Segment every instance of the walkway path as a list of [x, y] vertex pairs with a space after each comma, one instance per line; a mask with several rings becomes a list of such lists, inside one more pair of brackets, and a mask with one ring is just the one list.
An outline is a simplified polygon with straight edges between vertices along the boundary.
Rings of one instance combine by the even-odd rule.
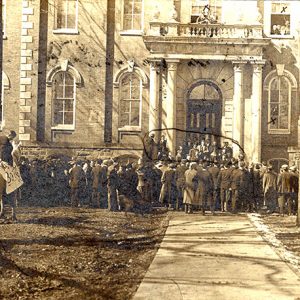
[[199, 214], [187, 215], [181, 213], [177, 214], [173, 213], [170, 223], [162, 243], [133, 300], [150, 299], [148, 300], [206, 299], [221, 300], [225, 299], [232, 300], [239, 299], [244, 300], [253, 299], [258, 300], [263, 299], [272, 300], [300, 299], [300, 281], [297, 276], [289, 267], [257, 233], [246, 215], [233, 215], [203, 216]]

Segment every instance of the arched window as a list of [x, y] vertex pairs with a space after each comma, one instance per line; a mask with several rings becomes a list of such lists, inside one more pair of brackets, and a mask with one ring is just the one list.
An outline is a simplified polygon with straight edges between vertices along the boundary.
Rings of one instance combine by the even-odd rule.
[[52, 89], [52, 127], [63, 129], [73, 129], [75, 125], [75, 102], [76, 86], [74, 77], [69, 72], [65, 71], [57, 72], [53, 78]]
[[51, 125], [52, 129], [65, 130], [74, 130], [75, 128], [76, 95], [77, 87], [83, 87], [83, 81], [82, 77], [78, 71], [70, 64], [68, 60], [65, 60], [50, 70], [47, 75], [47, 86], [51, 88]]
[[141, 114], [142, 92], [142, 80], [135, 72], [126, 73], [120, 80], [120, 91], [119, 96], [120, 94], [119, 111], [119, 127], [136, 127], [140, 126], [141, 122]]
[[268, 104], [269, 120], [268, 125], [269, 123], [269, 133], [289, 133], [290, 129], [291, 102], [291, 93], [292, 89], [291, 84], [288, 78], [284, 76], [276, 76], [270, 80], [269, 87]]

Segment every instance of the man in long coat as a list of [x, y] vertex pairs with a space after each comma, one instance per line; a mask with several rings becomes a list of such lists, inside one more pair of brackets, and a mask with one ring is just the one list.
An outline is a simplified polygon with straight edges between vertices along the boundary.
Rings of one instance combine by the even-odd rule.
[[230, 177], [231, 185], [232, 196], [231, 211], [234, 213], [236, 213], [237, 205], [239, 205], [238, 201], [239, 197], [239, 192], [241, 172], [239, 168], [238, 167], [238, 163], [234, 161], [234, 165], [233, 165]]
[[175, 170], [175, 166], [172, 162], [167, 169], [165, 169], [162, 175], [161, 181], [162, 185], [161, 190], [159, 201], [163, 204], [167, 206], [168, 208], [172, 208], [173, 205], [176, 198], [176, 193]]
[[198, 203], [196, 198], [195, 195], [197, 189], [198, 183], [198, 174], [196, 168], [197, 168], [197, 164], [195, 163], [191, 163], [188, 170], [185, 172], [185, 176], [184, 195], [183, 202], [185, 206], [185, 212], [188, 213], [192, 213], [193, 211], [193, 205], [197, 205]]
[[275, 212], [277, 204], [276, 205], [277, 199], [277, 175], [273, 170], [273, 166], [269, 165], [266, 172], [264, 172], [263, 179], [263, 187], [264, 201], [264, 205], [266, 205], [268, 210], [268, 213], [272, 213]]
[[297, 167], [295, 166], [291, 166], [290, 169], [291, 178], [290, 179], [291, 183], [291, 187], [292, 191], [291, 195], [293, 203], [293, 213], [295, 214], [297, 213], [298, 205], [298, 199], [299, 181], [299, 175], [297, 171]]
[[213, 198], [214, 206], [219, 206], [220, 192], [219, 184], [218, 181], [220, 170], [218, 166], [218, 164], [216, 160], [212, 163], [214, 164], [208, 168], [208, 172], [211, 174], [213, 181], [214, 186], [213, 191]]
[[107, 173], [107, 177], [108, 197], [108, 209], [111, 211], [118, 211], [118, 201], [117, 190], [119, 186], [119, 183], [117, 171], [117, 166], [119, 166], [115, 163], [114, 163], [108, 167]]
[[91, 174], [92, 180], [92, 189], [91, 206], [100, 208], [100, 194], [101, 190], [100, 183], [101, 165], [102, 161], [100, 160], [98, 160], [92, 168]]
[[284, 216], [284, 207], [287, 201], [288, 207], [288, 214], [291, 214], [292, 208], [292, 203], [291, 194], [292, 190], [291, 185], [291, 175], [288, 171], [288, 165], [282, 165], [279, 176], [278, 177], [277, 185], [278, 189], [278, 193], [279, 197], [278, 198], [278, 202], [280, 213], [280, 215]]
[[198, 185], [196, 193], [196, 199], [198, 200], [198, 204], [202, 209], [202, 213], [204, 216], [205, 212], [206, 206], [209, 206], [212, 213], [213, 214], [214, 214], [215, 204], [214, 206], [213, 195], [214, 185], [212, 176], [207, 169], [207, 164], [205, 161], [202, 165], [202, 169], [198, 171]]
[[174, 207], [178, 210], [182, 208], [183, 202], [184, 185], [185, 181], [185, 173], [187, 169], [186, 165], [186, 161], [184, 158], [179, 165], [177, 167], [175, 173], [176, 186], [177, 190], [176, 196], [176, 207]]
[[69, 172], [70, 176], [69, 183], [71, 190], [71, 206], [80, 206], [80, 195], [81, 195], [85, 185], [85, 175], [83, 170], [80, 164], [80, 162], [77, 162], [70, 170]]
[[222, 170], [220, 170], [220, 172], [218, 176], [218, 185], [220, 188], [221, 209], [223, 212], [228, 210], [228, 207], [231, 196], [231, 173], [232, 171], [231, 166], [231, 162], [227, 162]]

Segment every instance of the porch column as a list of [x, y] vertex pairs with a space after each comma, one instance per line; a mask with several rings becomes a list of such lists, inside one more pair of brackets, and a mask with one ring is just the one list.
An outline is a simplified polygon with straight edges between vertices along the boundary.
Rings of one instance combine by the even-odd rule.
[[260, 63], [253, 63], [253, 67], [252, 88], [252, 126], [252, 154], [251, 152], [253, 162], [261, 162], [261, 113], [262, 91], [262, 68], [264, 63], [262, 62]]
[[[236, 62], [238, 63], [233, 62], [234, 74], [234, 84], [233, 107], [233, 139], [243, 148], [243, 128], [244, 112], [243, 89], [243, 67], [245, 63], [241, 62]], [[240, 150], [239, 145], [233, 144], [233, 154], [236, 158], [239, 154]]]
[[166, 122], [168, 130], [166, 131], [166, 135], [168, 146], [173, 155], [177, 154], [176, 153], [176, 130], [173, 129], [176, 128], [176, 83], [177, 69], [177, 65], [179, 61], [175, 60], [177, 61], [167, 61], [167, 68], [168, 66], [167, 75], [167, 118]]
[[[159, 77], [159, 69], [156, 62], [152, 61], [150, 64], [150, 81], [149, 102], [149, 133], [153, 130], [159, 129], [159, 118], [160, 120], [159, 111], [159, 100], [158, 93], [159, 85], [158, 81]], [[160, 134], [158, 131], [153, 132], [155, 133], [156, 141]]]

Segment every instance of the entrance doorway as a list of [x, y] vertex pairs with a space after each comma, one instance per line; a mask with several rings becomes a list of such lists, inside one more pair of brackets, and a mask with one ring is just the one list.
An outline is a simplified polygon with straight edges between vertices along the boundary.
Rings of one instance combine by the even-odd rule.
[[212, 82], [204, 80], [201, 80], [193, 85], [190, 89], [188, 93], [187, 104], [187, 123], [186, 127], [188, 131], [187, 134], [187, 139], [188, 139], [194, 142], [203, 139], [210, 139], [212, 143], [214, 140], [219, 144], [220, 140], [221, 130], [222, 108], [222, 95], [220, 90], [218, 86]]

